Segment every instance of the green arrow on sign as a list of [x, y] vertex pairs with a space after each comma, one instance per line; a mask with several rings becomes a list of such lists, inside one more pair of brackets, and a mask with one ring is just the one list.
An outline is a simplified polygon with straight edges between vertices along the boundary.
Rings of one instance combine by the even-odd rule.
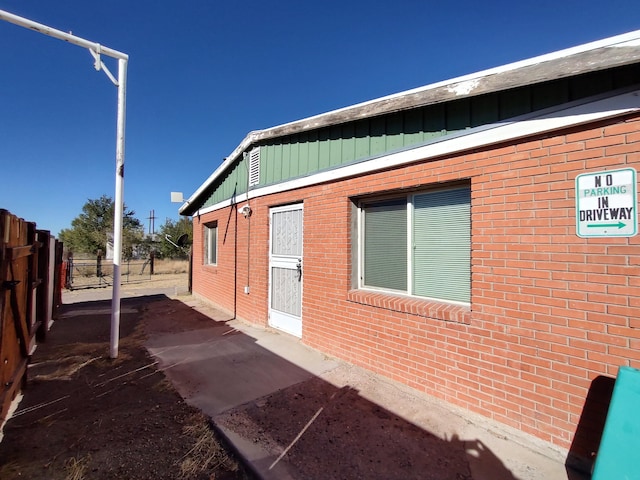
[[617, 227], [618, 229], [622, 228], [626, 226], [627, 225], [622, 222], [617, 222], [619, 223], [611, 224], [593, 224], [587, 225], [587, 228], [600, 228], [613, 227]]

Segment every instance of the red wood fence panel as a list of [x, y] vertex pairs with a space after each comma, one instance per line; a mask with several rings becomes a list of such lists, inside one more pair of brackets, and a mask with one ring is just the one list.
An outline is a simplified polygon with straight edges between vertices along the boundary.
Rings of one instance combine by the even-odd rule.
[[[0, 208], [0, 422], [5, 419], [11, 403], [26, 380], [27, 365], [35, 347], [36, 333], [41, 341], [45, 338], [56, 308], [59, 304], [59, 293], [55, 290], [60, 269], [57, 263], [58, 255], [58, 246], [47, 231], [37, 230], [34, 223], [25, 221]], [[54, 252], [50, 251], [53, 244]]]

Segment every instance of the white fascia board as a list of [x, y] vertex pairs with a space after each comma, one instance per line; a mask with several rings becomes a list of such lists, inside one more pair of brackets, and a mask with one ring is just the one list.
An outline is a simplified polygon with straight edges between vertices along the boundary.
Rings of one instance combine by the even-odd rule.
[[640, 90], [632, 92], [526, 118], [518, 121], [504, 122], [482, 127], [478, 131], [448, 139], [444, 137], [441, 141], [333, 169], [289, 181], [251, 190], [248, 196], [244, 194], [237, 196], [234, 203], [229, 199], [209, 207], [201, 209], [194, 215], [207, 213], [237, 203], [259, 197], [362, 175], [417, 162], [454, 154], [469, 150], [528, 137], [640, 111]]

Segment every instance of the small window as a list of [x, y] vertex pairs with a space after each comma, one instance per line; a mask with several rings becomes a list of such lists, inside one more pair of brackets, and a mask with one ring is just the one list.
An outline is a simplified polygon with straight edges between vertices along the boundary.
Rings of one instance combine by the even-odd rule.
[[217, 221], [216, 223], [204, 224], [204, 263], [207, 265], [217, 265]]
[[453, 187], [377, 200], [360, 202], [360, 232], [361, 236], [360, 287], [394, 291], [437, 300], [470, 303], [471, 249], [470, 188]]
[[250, 151], [249, 158], [249, 186], [254, 186], [259, 184], [260, 176], [260, 149], [261, 148], [257, 147]]

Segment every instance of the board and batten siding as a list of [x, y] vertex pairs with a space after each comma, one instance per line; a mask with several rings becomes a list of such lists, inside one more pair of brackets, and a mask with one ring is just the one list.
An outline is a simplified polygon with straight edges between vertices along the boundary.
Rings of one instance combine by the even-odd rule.
[[[358, 119], [345, 123], [276, 138], [260, 145], [260, 173], [259, 186], [271, 185], [292, 179], [305, 176], [435, 141], [440, 138], [473, 128], [491, 124], [533, 112], [627, 87], [640, 82], [640, 65], [630, 65], [600, 72], [596, 72], [488, 94], [463, 98], [449, 102], [429, 105], [364, 119]], [[241, 156], [230, 168], [210, 189], [210, 194], [200, 208], [205, 208], [247, 192], [247, 160]]]

